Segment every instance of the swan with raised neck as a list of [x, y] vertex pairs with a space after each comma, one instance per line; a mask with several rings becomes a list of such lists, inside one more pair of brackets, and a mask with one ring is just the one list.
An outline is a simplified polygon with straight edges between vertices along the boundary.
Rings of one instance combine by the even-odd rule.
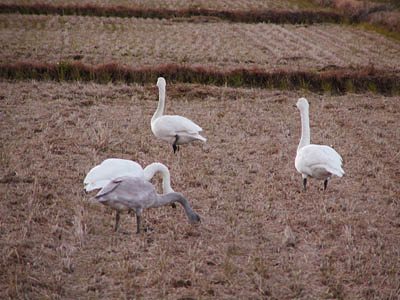
[[324, 181], [324, 190], [326, 190], [328, 182], [328, 178], [332, 175], [334, 175], [341, 177], [345, 174], [342, 168], [342, 157], [331, 147], [324, 145], [320, 145], [310, 144], [309, 108], [308, 100], [304, 98], [299, 98], [296, 105], [300, 112], [301, 120], [301, 136], [295, 160], [295, 169], [302, 175], [303, 181], [303, 188], [306, 192], [307, 180], [308, 177], [319, 179]]
[[206, 141], [206, 138], [200, 135], [202, 128], [187, 118], [176, 115], [164, 115], [165, 105], [166, 86], [166, 82], [163, 77], [159, 77], [157, 81], [157, 86], [159, 90], [159, 99], [157, 108], [151, 119], [151, 127], [152, 131], [155, 136], [172, 144], [174, 153], [179, 150], [179, 145], [189, 143], [196, 140]]

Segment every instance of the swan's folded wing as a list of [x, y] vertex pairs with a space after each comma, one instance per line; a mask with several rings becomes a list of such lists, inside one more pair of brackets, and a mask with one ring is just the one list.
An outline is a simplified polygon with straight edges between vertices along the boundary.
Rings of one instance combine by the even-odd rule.
[[113, 180], [105, 187], [93, 198], [90, 200], [100, 202], [104, 201], [111, 200], [115, 203], [121, 203], [123, 206], [133, 208], [131, 209], [139, 208], [143, 208], [150, 207], [155, 198], [156, 194], [154, 186], [150, 183], [141, 178], [128, 176], [124, 176]]
[[175, 115], [170, 115], [172, 116], [166, 115], [168, 116], [164, 116], [160, 117], [157, 121], [158, 125], [157, 123], [158, 131], [159, 129], [161, 134], [162, 133], [169, 134], [167, 133], [175, 132], [175, 134], [178, 134], [182, 132], [186, 132], [191, 134], [195, 134], [200, 132], [203, 129], [192, 121], [184, 117]]
[[308, 145], [301, 149], [302, 153], [301, 154], [306, 165], [311, 168], [315, 166], [315, 167], [319, 167], [324, 166], [329, 172], [334, 174], [340, 177], [344, 174], [344, 172], [341, 166], [342, 164], [342, 157], [332, 148], [328, 146], [322, 145]]
[[95, 201], [102, 201], [101, 197], [102, 198], [107, 195], [116, 190], [124, 179], [124, 177], [120, 178], [112, 180], [101, 190], [99, 192], [95, 197], [91, 198], [90, 199], [90, 200]]
[[137, 163], [133, 161], [124, 159], [111, 158], [103, 161], [101, 164], [96, 166], [89, 171], [84, 180], [84, 183], [86, 191], [90, 191], [95, 189], [102, 188], [110, 181], [115, 178], [125, 176], [131, 176], [144, 177], [144, 172], [141, 166]]

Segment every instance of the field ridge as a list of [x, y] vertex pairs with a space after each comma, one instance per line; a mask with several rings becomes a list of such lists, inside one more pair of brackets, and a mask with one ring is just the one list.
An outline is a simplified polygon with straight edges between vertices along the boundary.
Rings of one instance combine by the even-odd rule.
[[288, 90], [303, 89], [318, 92], [340, 94], [348, 92], [364, 92], [368, 91], [385, 95], [400, 94], [400, 75], [393, 71], [377, 69], [372, 65], [365, 67], [355, 68], [351, 67], [341, 68], [334, 67], [324, 68], [319, 71], [301, 70], [289, 70], [281, 69], [268, 72], [264, 70], [255, 68], [239, 68], [225, 71], [215, 70], [210, 68], [185, 66], [173, 64], [160, 65], [152, 67], [136, 68], [124, 66], [114, 63], [110, 63], [98, 65], [90, 65], [76, 62], [43, 63], [39, 62], [20, 62], [13, 64], [0, 64], [0, 77], [10, 80], [30, 79], [37, 80], [76, 81], [92, 81], [100, 83], [116, 82], [137, 83], [141, 84], [154, 82], [158, 76], [163, 76], [174, 82], [208, 84], [219, 86], [248, 87], [290, 89]]
[[[295, 10], [278, 10], [274, 9], [262, 10], [233, 11], [227, 10], [217, 10], [198, 8], [172, 9], [142, 8], [134, 8], [119, 6], [110, 6], [106, 7], [87, 4], [88, 5], [55, 5], [40, 3], [34, 4], [0, 4], [0, 13], [43, 14], [73, 15], [90, 16], [115, 17], [129, 18], [133, 17], [138, 18], [153, 18], [166, 19], [179, 18], [202, 17], [212, 17], [233, 22], [254, 23], [264, 22], [269, 23], [283, 24], [284, 23], [295, 24], [330, 23], [341, 23], [349, 19], [343, 15], [332, 11], [322, 10]], [[357, 20], [351, 20], [352, 22]]]

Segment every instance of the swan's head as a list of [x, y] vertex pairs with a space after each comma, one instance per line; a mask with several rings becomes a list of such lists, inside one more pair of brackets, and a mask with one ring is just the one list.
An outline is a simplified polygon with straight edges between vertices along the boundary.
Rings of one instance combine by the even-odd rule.
[[191, 213], [193, 214], [188, 215], [189, 223], [193, 224], [197, 224], [201, 223], [201, 219], [199, 215], [198, 215], [194, 212]]
[[165, 88], [166, 84], [166, 82], [164, 78], [163, 77], [159, 77], [157, 81], [157, 84], [156, 85], [160, 88]]
[[308, 109], [309, 106], [308, 102], [306, 98], [299, 98], [296, 105], [299, 110], [302, 111], [306, 109]]

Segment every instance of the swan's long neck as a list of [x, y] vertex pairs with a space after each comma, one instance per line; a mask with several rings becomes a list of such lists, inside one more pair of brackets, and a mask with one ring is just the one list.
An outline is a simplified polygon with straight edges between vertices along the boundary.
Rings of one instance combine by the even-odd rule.
[[144, 169], [144, 173], [145, 179], [146, 181], [150, 181], [153, 176], [158, 172], [161, 172], [162, 177], [163, 181], [162, 183], [163, 185], [163, 193], [165, 194], [174, 192], [174, 191], [171, 187], [170, 173], [169, 172], [168, 168], [164, 165], [160, 163], [153, 163], [149, 165]]
[[153, 203], [152, 207], [158, 207], [167, 205], [174, 202], [178, 202], [182, 205], [189, 220], [197, 220], [198, 216], [191, 208], [188, 202], [182, 194], [175, 192], [174, 192], [162, 195], [157, 195], [155, 200]]
[[309, 110], [307, 106], [306, 108], [304, 108], [300, 111], [301, 119], [302, 130], [301, 137], [297, 150], [298, 151], [303, 147], [309, 145], [310, 143], [310, 135], [309, 116]]
[[154, 114], [151, 120], [151, 124], [152, 123], [158, 118], [162, 116], [164, 112], [165, 102], [165, 86], [159, 86], [159, 100], [157, 109]]

